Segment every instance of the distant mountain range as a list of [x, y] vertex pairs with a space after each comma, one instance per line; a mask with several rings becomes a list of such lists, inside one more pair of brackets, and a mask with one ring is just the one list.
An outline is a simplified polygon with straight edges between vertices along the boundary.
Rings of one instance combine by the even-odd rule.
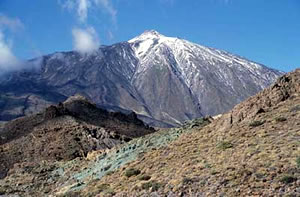
[[6, 121], [39, 111], [46, 106], [65, 100], [69, 96], [79, 93], [87, 97], [100, 106], [110, 110], [128, 112], [133, 111], [148, 124], [163, 127], [167, 127], [179, 125], [185, 121], [206, 115], [214, 115], [226, 112], [238, 103], [255, 94], [272, 83], [283, 73], [235, 55], [219, 50], [202, 46], [179, 38], [167, 37], [155, 31], [148, 31], [126, 42], [119, 43], [109, 46], [102, 46], [95, 52], [83, 55], [75, 51], [67, 52], [59, 52], [28, 61], [35, 64], [39, 63], [40, 68], [15, 72], [8, 74], [0, 79], [0, 121]]

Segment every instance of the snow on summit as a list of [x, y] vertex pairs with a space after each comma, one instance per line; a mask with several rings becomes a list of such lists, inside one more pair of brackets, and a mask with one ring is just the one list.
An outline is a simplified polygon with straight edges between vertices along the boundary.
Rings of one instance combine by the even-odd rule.
[[238, 64], [242, 66], [246, 67], [250, 70], [260, 69], [261, 67], [260, 65], [253, 62], [251, 62], [240, 57], [220, 50], [214, 49], [197, 44], [181, 39], [174, 37], [169, 37], [165, 36], [154, 30], [148, 30], [127, 42], [133, 44], [133, 48], [135, 52], [137, 58], [142, 61], [151, 51], [160, 51], [156, 49], [163, 46], [168, 47], [174, 54], [176, 59], [178, 59], [178, 56], [185, 57], [188, 62], [190, 57], [197, 57], [209, 62], [213, 65], [217, 62], [226, 62], [230, 66], [234, 64]]
[[[192, 86], [194, 81], [192, 78], [199, 76], [201, 68], [209, 66], [211, 69], [215, 69], [218, 73], [218, 77], [223, 80], [226, 85], [230, 77], [231, 76], [221, 71], [228, 68], [232, 68], [238, 70], [246, 70], [254, 76], [261, 76], [264, 71], [264, 66], [224, 51], [207, 47], [174, 37], [167, 37], [154, 30], [149, 30], [136, 37], [128, 41], [131, 45], [134, 51], [136, 57], [139, 61], [139, 65], [136, 72], [137, 74], [145, 72], [152, 64], [159, 63], [160, 67], [168, 65], [171, 57], [175, 61], [171, 62], [172, 68], [177, 71], [188, 87]], [[262, 89], [267, 85], [257, 81], [257, 85], [261, 86]], [[264, 78], [268, 80], [268, 74]], [[274, 79], [274, 76], [270, 77]]]

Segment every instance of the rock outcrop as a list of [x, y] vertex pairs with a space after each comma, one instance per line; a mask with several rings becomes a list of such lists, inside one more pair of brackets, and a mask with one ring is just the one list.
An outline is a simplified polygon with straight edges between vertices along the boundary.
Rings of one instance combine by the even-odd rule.
[[89, 102], [86, 98], [76, 95], [62, 103], [48, 107], [43, 112], [17, 119], [7, 123], [2, 129], [0, 133], [0, 169], [1, 177], [4, 177], [6, 173], [15, 163], [30, 162], [35, 162], [40, 160], [55, 161], [66, 160], [71, 160], [77, 157], [86, 157], [88, 153], [92, 151], [109, 149], [118, 144], [130, 141], [131, 139], [149, 134], [156, 131], [152, 128], [147, 126], [133, 114], [126, 115], [118, 112], [116, 113], [97, 108], [95, 104]]

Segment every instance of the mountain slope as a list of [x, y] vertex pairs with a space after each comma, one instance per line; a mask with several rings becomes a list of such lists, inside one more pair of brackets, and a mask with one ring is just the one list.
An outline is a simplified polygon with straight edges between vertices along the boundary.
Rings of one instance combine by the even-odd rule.
[[[163, 36], [155, 31], [147, 31], [139, 36], [126, 42], [119, 43], [111, 46], [102, 46], [95, 53], [83, 55], [76, 52], [68, 52], [56, 53], [42, 57], [38, 60], [41, 65], [40, 70], [24, 71], [11, 74], [0, 80], [0, 89], [1, 93], [0, 104], [0, 120], [4, 120], [25, 115], [42, 106], [61, 101], [66, 97], [80, 93], [91, 99], [97, 104], [108, 109], [127, 110], [132, 110], [150, 124], [164, 127], [178, 125], [187, 120], [206, 115], [214, 115], [228, 111], [236, 104], [271, 84], [271, 83], [283, 73], [226, 52], [198, 45], [182, 39]], [[27, 102], [23, 99], [31, 95], [38, 98], [36, 102]], [[11, 100], [6, 98], [12, 98], [11, 94], [17, 99]], [[18, 86], [25, 88], [13, 89]], [[53, 98], [52, 94], [60, 95]], [[21, 84], [34, 84], [25, 86]]]
[[5, 178], [0, 180], [0, 193], [7, 194], [17, 194], [23, 196], [43, 196], [47, 195], [62, 196], [299, 196], [300, 156], [300, 69], [280, 77], [273, 85], [234, 107], [231, 111], [217, 119], [207, 118], [194, 120], [181, 128], [164, 129], [149, 135], [134, 139], [125, 144], [116, 146], [108, 151], [102, 152], [93, 151], [88, 153], [86, 157], [76, 158], [70, 161], [54, 161], [24, 162], [16, 164], [12, 167]]
[[98, 108], [82, 96], [77, 95], [67, 99], [66, 101], [55, 106], [52, 105], [40, 113], [16, 119], [7, 123], [0, 131], [0, 178], [6, 175], [7, 171], [16, 163], [29, 162], [36, 162], [42, 160], [50, 161], [71, 160], [77, 157], [86, 157], [88, 152], [109, 149], [117, 145], [148, 134], [155, 132], [153, 128], [146, 126], [141, 120], [137, 119], [136, 114], [132, 113], [127, 115], [117, 112], [114, 113]]
[[[79, 191], [77, 195], [99, 194], [105, 196], [113, 194], [117, 196], [141, 196], [146, 195], [167, 196], [300, 196], [300, 189], [300, 126], [300, 69], [299, 69], [280, 78], [275, 84], [238, 105], [230, 112], [203, 128], [186, 128], [183, 135], [166, 147], [160, 147], [142, 155], [135, 161], [104, 177], [100, 180], [92, 182], [87, 186]], [[138, 175], [126, 176], [130, 168], [139, 171]], [[240, 114], [245, 114], [242, 118]], [[103, 189], [99, 189], [101, 185]]]
[[[168, 73], [172, 73], [172, 81], [177, 82], [183, 86], [180, 90], [185, 89], [190, 93], [182, 92], [180, 94], [183, 99], [190, 98], [199, 105], [201, 114], [209, 115], [214, 115], [228, 111], [236, 104], [271, 84], [278, 76], [280, 73], [258, 64], [219, 50], [214, 49], [201, 46], [182, 39], [166, 37], [154, 31], [149, 31], [129, 41], [132, 45], [140, 63], [134, 77], [135, 85], [139, 91], [148, 91], [146, 87], [156, 87], [152, 89], [159, 89], [160, 86], [155, 85], [155, 79], [159, 80], [163, 80], [161, 84], [167, 84], [171, 86], [164, 78], [168, 78]], [[154, 99], [150, 98], [149, 103]], [[170, 107], [166, 105], [165, 109]], [[173, 91], [177, 92], [177, 88]], [[176, 101], [172, 104], [176, 105]]]

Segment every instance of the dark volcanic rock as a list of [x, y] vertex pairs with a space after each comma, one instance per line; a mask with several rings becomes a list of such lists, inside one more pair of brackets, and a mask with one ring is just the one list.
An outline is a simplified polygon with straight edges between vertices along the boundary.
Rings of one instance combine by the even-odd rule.
[[57, 105], [53, 105], [47, 108], [42, 112], [37, 114], [16, 119], [6, 124], [0, 133], [0, 178], [6, 176], [7, 171], [16, 163], [25, 162], [36, 162], [40, 160], [58, 161], [61, 160], [70, 160], [79, 157], [86, 157], [88, 152], [95, 150], [104, 150], [109, 149], [118, 144], [130, 141], [131, 139], [155, 132], [153, 128], [149, 127], [139, 120], [134, 113], [127, 115], [117, 112], [109, 112], [105, 110], [97, 108], [95, 104], [91, 103], [82, 96], [77, 95], [70, 98], [64, 102]]

